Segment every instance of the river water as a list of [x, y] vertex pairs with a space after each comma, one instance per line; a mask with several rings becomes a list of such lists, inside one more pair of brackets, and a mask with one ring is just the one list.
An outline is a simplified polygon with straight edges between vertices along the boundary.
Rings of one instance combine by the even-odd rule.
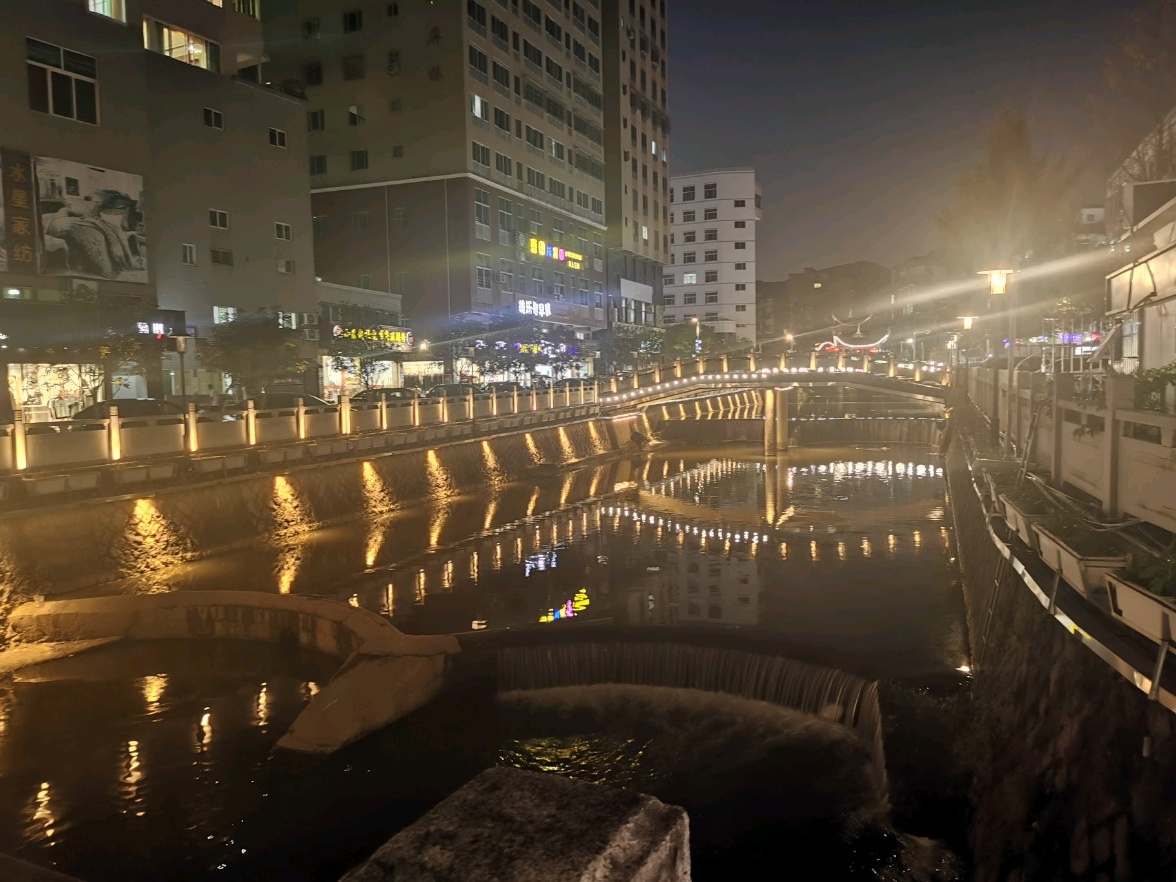
[[[157, 644], [126, 647], [26, 670], [0, 693], [0, 849], [87, 879], [333, 879], [484, 767], [503, 762], [641, 789], [687, 806], [692, 818], [697, 879], [719, 878], [744, 856], [784, 845], [824, 862], [823, 878], [868, 878], [899, 846], [885, 831], [886, 797], [859, 744], [831, 723], [757, 702], [678, 690], [578, 687], [512, 694], [497, 702], [480, 693], [431, 707], [316, 766], [294, 767], [271, 760], [268, 750], [332, 671], [326, 661], [258, 646]], [[539, 630], [554, 639], [594, 621], [766, 637], [793, 651], [899, 686], [886, 747], [900, 765], [912, 696], [957, 680], [969, 657], [939, 460], [920, 448], [819, 448], [766, 460], [748, 447], [676, 449], [575, 469], [532, 483], [497, 486], [466, 496], [441, 494], [421, 505], [214, 556], [115, 587], [128, 591], [235, 587], [333, 596], [384, 613], [406, 632]]]

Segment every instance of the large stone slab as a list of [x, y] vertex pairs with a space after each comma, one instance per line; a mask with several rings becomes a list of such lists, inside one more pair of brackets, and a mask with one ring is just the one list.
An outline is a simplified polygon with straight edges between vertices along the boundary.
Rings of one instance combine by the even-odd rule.
[[684, 810], [643, 794], [512, 768], [488, 769], [384, 845], [369, 860], [344, 876], [342, 882], [688, 882], [690, 876], [688, 816]]

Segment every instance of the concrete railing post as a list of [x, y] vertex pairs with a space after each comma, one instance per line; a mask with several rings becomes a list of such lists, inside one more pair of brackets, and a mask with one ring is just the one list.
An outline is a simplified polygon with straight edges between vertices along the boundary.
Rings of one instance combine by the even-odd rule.
[[675, 379], [681, 379], [682, 375], [682, 363], [681, 359], [675, 360], [673, 370]]
[[888, 359], [887, 376], [889, 378], [896, 378], [897, 374], [896, 360], [894, 356], [890, 355]]
[[579, 405], [585, 404], [586, 392], [586, 384], [582, 378], [578, 384], [578, 401]]
[[474, 391], [472, 385], [467, 393], [466, 412], [466, 419], [472, 421], [475, 415], [475, 410]]
[[352, 431], [352, 422], [351, 401], [349, 395], [342, 395], [339, 401], [339, 430], [342, 435], [350, 435]]
[[187, 453], [197, 453], [199, 449], [198, 422], [196, 407], [196, 403], [190, 402], [185, 417], [185, 431], [187, 443]]
[[304, 398], [298, 397], [296, 407], [296, 429], [298, 438], [302, 440], [306, 438], [306, 430], [305, 407]]
[[12, 437], [13, 451], [13, 462], [16, 470], [24, 470], [28, 467], [27, 446], [27, 438], [25, 424], [23, 416], [23, 407], [14, 408]]
[[757, 363], [755, 354], [751, 353], [749, 356], [749, 372], [755, 372], [757, 368]]
[[779, 357], [779, 368], [782, 372], [787, 369], [787, 355], [782, 353]]
[[118, 412], [117, 406], [112, 405], [110, 409], [110, 414], [108, 424], [109, 435], [108, 436], [108, 457], [111, 462], [120, 460], [122, 455], [121, 444], [121, 422]]
[[916, 361], [914, 369], [914, 378], [915, 382], [922, 382], [922, 366], [921, 362]]
[[695, 376], [701, 376], [705, 374], [707, 366], [706, 363], [706, 359], [700, 355], [696, 360], [696, 372]]
[[517, 415], [519, 411], [518, 404], [518, 391], [517, 387], [512, 389], [512, 413]]
[[840, 349], [838, 353], [837, 360], [837, 368], [840, 372], [845, 369], [845, 353], [843, 349]]
[[640, 379], [639, 374], [635, 369], [631, 379], [631, 389], [636, 390], [640, 388]]
[[817, 367], [817, 351], [811, 351], [809, 358], [809, 366], [810, 370], [815, 370]]
[[378, 402], [378, 422], [380, 431], [387, 431], [388, 427], [387, 408], [387, 399], [381, 395]]
[[537, 404], [537, 390], [533, 384], [530, 388], [530, 410], [533, 414], [538, 409]]
[[411, 423], [413, 427], [419, 427], [420, 423], [420, 401], [419, 397], [413, 397], [411, 400]]
[[722, 357], [722, 371], [725, 373], [729, 372], [729, 357], [725, 353]]
[[549, 384], [547, 388], [548, 394], [548, 403], [547, 405], [548, 409], [555, 409], [555, 389], [553, 384]]
[[593, 396], [592, 403], [598, 404], [600, 400], [600, 387], [599, 378], [593, 380]]
[[248, 447], [257, 445], [257, 432], [256, 409], [255, 402], [252, 398], [246, 401], [246, 409], [245, 413], [246, 423], [246, 439]]
[[653, 381], [655, 385], [662, 383], [662, 372], [661, 367], [662, 366], [658, 365], [653, 368]]

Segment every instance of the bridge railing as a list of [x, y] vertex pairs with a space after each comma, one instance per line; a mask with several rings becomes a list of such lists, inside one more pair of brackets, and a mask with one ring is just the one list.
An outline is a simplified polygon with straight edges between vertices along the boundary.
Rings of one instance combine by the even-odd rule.
[[[371, 436], [401, 435], [482, 421], [548, 418], [578, 418], [599, 401], [599, 388], [595, 381], [542, 390], [490, 393], [474, 392], [446, 397], [352, 402], [347, 396], [332, 405], [298, 403], [294, 406], [258, 409], [253, 401], [221, 410], [199, 411], [191, 404], [187, 412], [147, 417], [121, 416], [116, 398], [111, 404], [109, 418], [26, 423], [19, 409], [12, 424], [0, 426], [0, 474], [28, 474], [190, 455], [209, 455], [303, 443], [326, 442], [366, 435]], [[44, 484], [46, 488], [58, 487], [59, 482]]]

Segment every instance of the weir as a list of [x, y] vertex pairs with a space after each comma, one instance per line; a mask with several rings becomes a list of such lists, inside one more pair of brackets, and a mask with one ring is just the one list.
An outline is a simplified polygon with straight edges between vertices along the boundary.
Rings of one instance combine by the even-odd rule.
[[759, 700], [820, 716], [854, 729], [870, 749], [879, 779], [885, 781], [885, 762], [881, 713], [876, 683], [846, 672], [774, 655], [680, 643], [574, 642], [503, 648], [497, 651], [498, 683], [501, 692], [569, 686], [615, 683], [704, 690]]

